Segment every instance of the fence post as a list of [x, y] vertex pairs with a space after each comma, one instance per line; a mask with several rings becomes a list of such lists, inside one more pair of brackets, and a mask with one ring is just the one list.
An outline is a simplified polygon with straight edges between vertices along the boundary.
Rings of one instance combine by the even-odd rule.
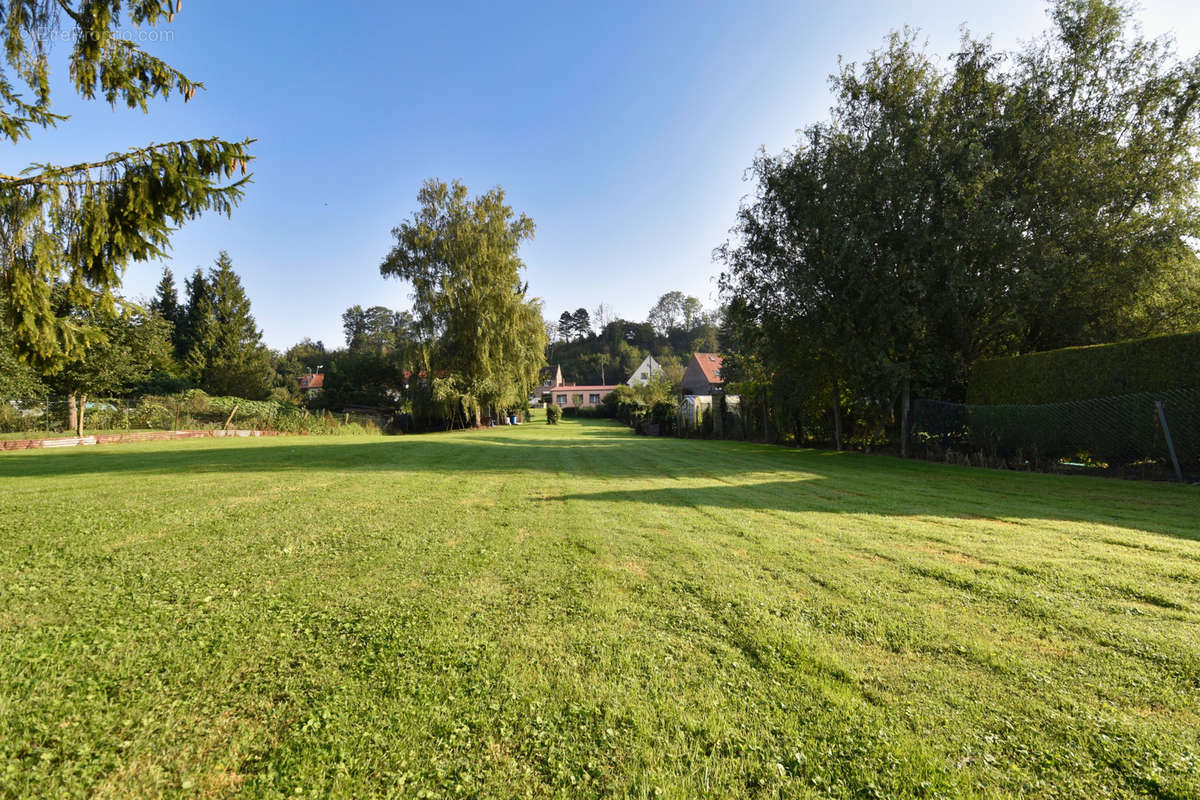
[[1159, 399], [1155, 404], [1159, 420], [1163, 430], [1170, 458], [1178, 481], [1182, 483], [1184, 481], [1182, 473], [1173, 444], [1173, 442], [1165, 414], [1163, 402]]

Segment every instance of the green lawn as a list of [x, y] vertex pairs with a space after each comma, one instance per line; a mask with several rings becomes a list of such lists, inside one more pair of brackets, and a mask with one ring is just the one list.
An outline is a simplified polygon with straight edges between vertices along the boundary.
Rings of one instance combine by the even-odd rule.
[[0, 454], [0, 797], [455, 797], [1200, 797], [1200, 488], [1000, 472], [745, 444], [642, 438], [606, 422], [571, 422], [410, 437], [203, 440]]

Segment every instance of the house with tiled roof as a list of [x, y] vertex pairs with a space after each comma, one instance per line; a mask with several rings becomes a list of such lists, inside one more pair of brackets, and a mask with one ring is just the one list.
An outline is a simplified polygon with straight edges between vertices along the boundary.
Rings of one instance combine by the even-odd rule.
[[314, 374], [311, 370], [307, 370], [305, 375], [298, 377], [299, 391], [307, 398], [314, 397], [322, 392], [324, 387], [324, 374], [318, 372]]
[[684, 394], [701, 395], [709, 395], [723, 391], [724, 381], [721, 375], [722, 356], [712, 353], [694, 353], [687, 365], [681, 383]]
[[551, 402], [563, 408], [569, 407], [592, 408], [602, 405], [604, 397], [616, 389], [616, 385], [577, 385], [565, 384], [555, 387], [549, 391]]

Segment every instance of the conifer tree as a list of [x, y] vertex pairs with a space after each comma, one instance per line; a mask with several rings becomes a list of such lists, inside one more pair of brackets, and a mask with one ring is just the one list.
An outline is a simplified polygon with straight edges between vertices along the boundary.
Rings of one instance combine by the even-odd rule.
[[201, 378], [202, 387], [210, 393], [260, 399], [268, 395], [272, 376], [269, 351], [262, 342], [261, 334], [251, 313], [251, 305], [227, 252], [222, 251], [207, 279], [207, 294], [209, 314], [201, 345], [204, 362]]
[[183, 321], [182, 317], [185, 310], [179, 303], [178, 294], [173, 274], [169, 267], [164, 267], [161, 279], [156, 288], [156, 294], [149, 307], [154, 312], [161, 318], [172, 325], [171, 339], [176, 358], [182, 360], [185, 354], [182, 349], [183, 341], [182, 337]]
[[[163, 256], [173, 228], [209, 210], [229, 214], [242, 195], [251, 140], [232, 142], [208, 137], [147, 145], [85, 163], [70, 165], [34, 164], [17, 175], [0, 175], [0, 237], [6, 245], [0, 253], [0, 312], [8, 324], [17, 352], [41, 369], [52, 372], [69, 362], [102, 334], [87, 315], [70, 313], [70, 309], [96, 307], [109, 314], [117, 303], [122, 271], [129, 263]], [[177, 95], [188, 101], [201, 86], [121, 34], [121, 25], [152, 26], [172, 21], [180, 0], [23, 0], [0, 5], [0, 33], [7, 70], [0, 72], [0, 135], [15, 143], [31, 138], [33, 129], [54, 126], [67, 118], [50, 110], [49, 31], [59, 31], [64, 21], [74, 27], [74, 39], [68, 59], [71, 84], [79, 96], [147, 111], [150, 100]], [[66, 304], [51, 297], [56, 283], [65, 286]]]
[[212, 350], [212, 328], [213, 314], [210, 287], [201, 268], [197, 267], [191, 279], [185, 279], [187, 305], [180, 315], [180, 328], [179, 335], [181, 346], [179, 354], [185, 370], [192, 379], [199, 381], [202, 377], [206, 366], [207, 354]]

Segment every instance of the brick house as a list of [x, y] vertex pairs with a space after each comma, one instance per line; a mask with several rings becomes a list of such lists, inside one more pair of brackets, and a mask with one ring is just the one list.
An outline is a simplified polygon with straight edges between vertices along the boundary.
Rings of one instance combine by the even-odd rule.
[[684, 394], [703, 395], [709, 395], [723, 391], [724, 381], [721, 375], [722, 356], [712, 353], [694, 353], [687, 365], [681, 383]]

